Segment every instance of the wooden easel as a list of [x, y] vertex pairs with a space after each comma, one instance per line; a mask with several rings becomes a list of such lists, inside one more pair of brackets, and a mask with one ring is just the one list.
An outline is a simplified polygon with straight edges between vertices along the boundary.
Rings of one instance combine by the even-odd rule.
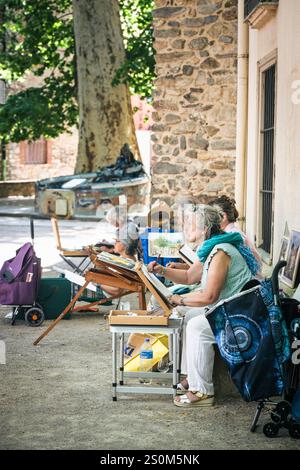
[[142, 271], [142, 263], [137, 263], [135, 269], [137, 274], [143, 283], [149, 290], [156, 299], [161, 308], [163, 314], [157, 313], [143, 309], [139, 310], [121, 311], [123, 310], [111, 310], [109, 317], [109, 324], [130, 325], [168, 325], [170, 315], [172, 311], [172, 306], [168, 300], [161, 294]]
[[[114, 299], [123, 297], [134, 292], [138, 293], [139, 302], [139, 306], [142, 310], [146, 308], [145, 290], [144, 284], [136, 272], [133, 271], [129, 273], [122, 268], [115, 269], [115, 267], [109, 266], [104, 262], [99, 261], [96, 268], [90, 270], [85, 273], [85, 282], [64, 310], [37, 339], [33, 344], [36, 345], [48, 334], [73, 307], [90, 282], [101, 285], [102, 284], [123, 289], [123, 292], [89, 304], [89, 307], [100, 305]], [[76, 307], [73, 311], [78, 310], [83, 307]]]
[[[88, 248], [68, 249], [62, 247], [59, 229], [57, 217], [51, 217], [51, 222], [56, 244], [56, 247], [62, 259], [71, 267], [73, 271], [82, 274], [83, 272], [82, 266], [84, 262], [89, 256], [89, 252]], [[77, 266], [74, 262], [73, 264], [72, 258], [83, 258], [83, 261]]]

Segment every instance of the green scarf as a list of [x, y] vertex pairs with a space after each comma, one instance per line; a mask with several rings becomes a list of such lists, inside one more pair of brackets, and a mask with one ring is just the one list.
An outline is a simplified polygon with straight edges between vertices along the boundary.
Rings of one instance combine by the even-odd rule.
[[231, 232], [229, 233], [225, 233], [214, 236], [204, 242], [201, 246], [197, 252], [197, 255], [202, 263], [204, 263], [210, 253], [216, 245], [224, 243], [229, 243], [237, 248], [243, 244], [243, 238], [239, 232]]
[[253, 254], [250, 248], [244, 244], [244, 241], [240, 233], [236, 232], [231, 232], [227, 233], [216, 235], [209, 239], [204, 242], [197, 252], [197, 255], [202, 263], [204, 263], [210, 253], [216, 245], [223, 243], [228, 243], [236, 247], [246, 262], [253, 276], [255, 276], [260, 270], [260, 265]]

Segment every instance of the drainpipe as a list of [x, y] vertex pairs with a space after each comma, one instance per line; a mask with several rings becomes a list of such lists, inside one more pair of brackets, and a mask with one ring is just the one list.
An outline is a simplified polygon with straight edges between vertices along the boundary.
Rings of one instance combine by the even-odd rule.
[[246, 196], [246, 170], [247, 148], [248, 97], [248, 69], [249, 47], [249, 28], [248, 24], [244, 22], [244, 0], [238, 0], [238, 53], [237, 76], [237, 113], [236, 146], [236, 162], [235, 185], [235, 197], [240, 216], [240, 224], [242, 229], [245, 230]]

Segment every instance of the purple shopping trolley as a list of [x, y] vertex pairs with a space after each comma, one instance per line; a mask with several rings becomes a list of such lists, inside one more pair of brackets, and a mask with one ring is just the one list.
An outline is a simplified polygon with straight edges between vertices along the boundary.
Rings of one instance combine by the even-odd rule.
[[41, 260], [36, 255], [32, 243], [26, 243], [16, 251], [16, 256], [4, 262], [0, 272], [0, 305], [9, 305], [13, 307], [12, 324], [14, 324], [18, 313], [24, 314], [26, 324], [33, 326], [37, 326], [41, 325], [45, 318], [44, 313], [40, 305], [36, 303], [37, 296], [41, 275]]

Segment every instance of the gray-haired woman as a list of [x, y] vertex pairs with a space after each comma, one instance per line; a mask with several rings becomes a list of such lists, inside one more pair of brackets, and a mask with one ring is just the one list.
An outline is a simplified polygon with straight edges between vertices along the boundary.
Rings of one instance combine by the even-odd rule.
[[160, 274], [177, 283], [190, 284], [201, 282], [200, 290], [184, 295], [172, 295], [171, 300], [174, 305], [186, 307], [185, 324], [183, 343], [182, 364], [182, 372], [188, 376], [178, 385], [178, 392], [183, 394], [174, 398], [174, 404], [181, 407], [210, 406], [214, 405], [214, 388], [212, 379], [214, 359], [214, 347], [215, 339], [205, 314], [205, 307], [214, 305], [218, 301], [232, 296], [241, 291], [245, 284], [251, 280], [258, 268], [258, 264], [250, 250], [246, 248], [240, 233], [224, 233], [220, 226], [222, 218], [219, 210], [209, 206], [198, 206], [198, 219], [203, 228], [205, 241], [197, 252], [199, 260], [194, 263], [188, 271], [165, 268], [154, 262], [149, 265], [148, 270]]

